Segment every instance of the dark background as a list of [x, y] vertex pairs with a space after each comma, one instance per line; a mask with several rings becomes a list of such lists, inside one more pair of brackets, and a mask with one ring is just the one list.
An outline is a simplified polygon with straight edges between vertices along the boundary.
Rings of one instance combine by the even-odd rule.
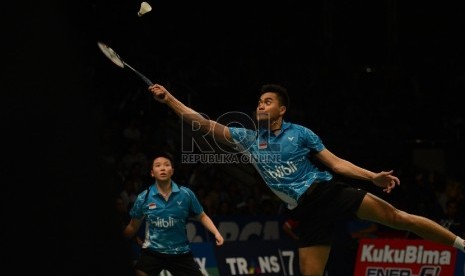
[[[393, 167], [404, 162], [412, 162], [410, 156], [417, 149], [439, 148], [445, 152], [448, 167], [452, 174], [460, 173], [464, 150], [463, 141], [465, 128], [463, 104], [458, 99], [465, 87], [465, 20], [460, 14], [465, 10], [458, 2], [445, 4], [404, 1], [313, 1], [309, 3], [294, 1], [251, 5], [247, 0], [227, 3], [209, 3], [166, 1], [151, 2], [153, 10], [140, 18], [136, 16], [141, 3], [133, 1], [96, 0], [88, 12], [94, 16], [83, 37], [85, 42], [91, 32], [95, 40], [104, 41], [130, 64], [154, 81], [169, 87], [174, 94], [198, 110], [216, 119], [227, 111], [240, 111], [251, 115], [255, 108], [260, 84], [271, 82], [280, 83], [289, 88], [292, 104], [288, 119], [309, 126], [321, 136], [328, 148], [362, 165], [377, 168]], [[146, 92], [144, 84], [134, 75], [111, 64], [90, 40], [89, 49], [89, 69], [99, 102], [105, 102], [105, 114], [164, 119], [173, 115], [163, 106], [157, 105]]]
[[448, 173], [463, 176], [464, 152], [464, 112], [462, 94], [465, 88], [465, 18], [459, 1], [453, 3], [412, 1], [290, 1], [277, 3], [177, 1], [150, 1], [154, 11], [137, 18], [140, 2], [125, 0], [86, 0], [82, 1], [34, 1], [17, 3], [5, 8], [6, 22], [2, 27], [4, 53], [7, 63], [2, 69], [2, 117], [4, 121], [2, 174], [5, 180], [3, 242], [5, 263], [17, 271], [45, 272], [49, 275], [130, 275], [126, 252], [111, 215], [113, 204], [106, 172], [99, 162], [101, 130], [113, 116], [138, 116], [158, 123], [173, 114], [150, 98], [143, 83], [128, 71], [114, 66], [99, 52], [96, 41], [104, 41], [129, 63], [154, 81], [168, 86], [176, 96], [214, 118], [226, 111], [252, 112], [255, 107], [257, 90], [264, 82], [278, 82], [288, 87], [292, 98], [290, 116], [294, 121], [309, 126], [323, 137], [326, 145], [341, 156], [374, 170], [389, 167], [399, 167], [411, 161], [411, 154], [418, 148], [439, 149], [445, 152]]

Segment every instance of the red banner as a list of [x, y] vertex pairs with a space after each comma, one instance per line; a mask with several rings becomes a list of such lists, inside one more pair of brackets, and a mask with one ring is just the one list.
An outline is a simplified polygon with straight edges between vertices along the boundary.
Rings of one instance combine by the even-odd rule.
[[447, 276], [454, 275], [455, 264], [456, 260], [456, 252], [455, 248], [438, 244], [423, 240], [393, 239], [360, 239], [354, 275], [363, 276], [407, 276], [411, 275], [420, 276]]

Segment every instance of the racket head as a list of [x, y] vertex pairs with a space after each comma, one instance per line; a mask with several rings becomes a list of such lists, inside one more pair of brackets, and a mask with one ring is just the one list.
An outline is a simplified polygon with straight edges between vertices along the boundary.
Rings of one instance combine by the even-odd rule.
[[124, 63], [120, 56], [112, 49], [104, 43], [100, 42], [97, 42], [99, 48], [107, 58], [111, 60], [113, 63], [119, 67], [124, 68]]

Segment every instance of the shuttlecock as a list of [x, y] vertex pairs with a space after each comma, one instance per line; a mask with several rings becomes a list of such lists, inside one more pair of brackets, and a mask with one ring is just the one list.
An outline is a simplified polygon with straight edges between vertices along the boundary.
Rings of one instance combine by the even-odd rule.
[[144, 14], [151, 11], [152, 9], [152, 7], [146, 2], [142, 2], [140, 8], [140, 10], [138, 12], [138, 16], [140, 17]]

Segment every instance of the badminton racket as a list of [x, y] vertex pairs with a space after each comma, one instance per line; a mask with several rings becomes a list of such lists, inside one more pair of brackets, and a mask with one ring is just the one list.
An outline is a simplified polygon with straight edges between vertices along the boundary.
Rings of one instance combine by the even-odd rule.
[[128, 68], [139, 76], [148, 86], [152, 86], [153, 82], [137, 70], [124, 61], [114, 50], [105, 44], [101, 42], [97, 42], [99, 48], [107, 58], [111, 60], [114, 64], [121, 68]]

